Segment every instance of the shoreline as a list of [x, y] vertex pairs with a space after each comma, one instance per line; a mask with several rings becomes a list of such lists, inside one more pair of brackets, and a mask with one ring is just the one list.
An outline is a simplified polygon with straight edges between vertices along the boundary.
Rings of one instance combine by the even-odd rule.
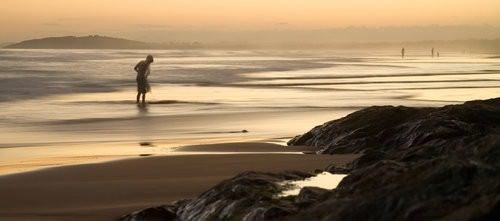
[[[252, 142], [285, 143], [284, 139], [288, 139], [313, 125], [322, 122], [327, 119], [341, 117], [350, 111], [336, 112], [325, 110], [297, 110], [282, 112], [271, 111], [258, 113], [252, 111], [243, 113], [219, 114], [197, 114], [182, 116], [153, 116], [151, 119], [147, 118], [137, 117], [130, 120], [121, 120], [109, 122], [77, 123], [66, 123], [45, 128], [41, 131], [36, 126], [14, 134], [3, 134], [4, 141], [13, 140], [22, 140], [23, 143], [8, 145], [13, 147], [0, 148], [0, 175], [23, 172], [41, 168], [76, 164], [100, 162], [126, 158], [132, 158], [145, 155], [170, 155], [177, 154], [176, 149], [181, 146], [200, 145], [219, 143]], [[306, 114], [315, 116], [298, 120], [298, 117]], [[262, 126], [270, 122], [277, 125], [271, 128]], [[294, 127], [285, 127], [285, 123], [292, 123]], [[44, 140], [47, 143], [30, 143]], [[213, 124], [218, 124], [217, 128], [209, 127]], [[188, 129], [197, 133], [185, 133]], [[141, 145], [141, 143], [151, 143], [152, 145]], [[256, 152], [268, 151], [261, 149]], [[106, 140], [96, 139], [106, 137]], [[249, 132], [241, 132], [245, 129]], [[146, 123], [147, 127], [141, 126]]]
[[[226, 137], [218, 139], [182, 140], [178, 140], [173, 144], [164, 145], [161, 141], [157, 143], [156, 141], [149, 145], [142, 146], [136, 142], [114, 142], [104, 143], [100, 142], [80, 143], [76, 142], [70, 145], [66, 143], [62, 144], [30, 147], [15, 147], [10, 149], [10, 153], [5, 156], [15, 154], [18, 152], [30, 152], [34, 155], [39, 155], [40, 157], [34, 158], [29, 155], [15, 160], [5, 161], [0, 163], [0, 177], [16, 174], [28, 173], [48, 169], [69, 166], [103, 163], [149, 157], [192, 155], [233, 154], [302, 154], [303, 151], [309, 151], [307, 147], [301, 148], [290, 148], [283, 146], [280, 138], [272, 139], [256, 139], [232, 138]], [[51, 152], [50, 155], [44, 155], [44, 152]], [[85, 151], [76, 151], [74, 150], [85, 149]]]

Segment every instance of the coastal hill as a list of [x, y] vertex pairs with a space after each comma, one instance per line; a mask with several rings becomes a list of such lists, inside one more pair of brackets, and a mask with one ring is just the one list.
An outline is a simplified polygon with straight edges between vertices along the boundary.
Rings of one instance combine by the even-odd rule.
[[249, 42], [241, 41], [205, 42], [202, 44], [196, 41], [192, 42], [174, 41], [163, 43], [157, 43], [147, 42], [111, 37], [96, 35], [91, 35], [87, 36], [74, 36], [52, 37], [28, 40], [12, 44], [0, 44], [0, 47], [11, 49], [203, 49], [233, 49], [237, 50], [246, 49], [327, 49], [370, 50], [388, 50], [399, 51], [402, 46], [409, 50], [418, 51], [427, 51], [431, 48], [435, 48], [445, 52], [469, 52], [492, 53], [500, 53], [500, 39], [468, 39], [448, 41], [435, 40], [410, 42], [334, 42], [312, 43], [305, 41], [289, 42], [285, 40], [279, 43], [273, 42], [263, 42], [253, 41]]
[[182, 48], [201, 48], [200, 44], [196, 42], [192, 43], [148, 43], [139, 41], [96, 35], [90, 35], [79, 37], [74, 36], [54, 37], [49, 37], [45, 38], [28, 40], [13, 44], [8, 45], [3, 48], [11, 49], [159, 49]]
[[0, 48], [2, 48], [9, 45], [14, 44], [10, 42], [1, 42], [0, 44]]

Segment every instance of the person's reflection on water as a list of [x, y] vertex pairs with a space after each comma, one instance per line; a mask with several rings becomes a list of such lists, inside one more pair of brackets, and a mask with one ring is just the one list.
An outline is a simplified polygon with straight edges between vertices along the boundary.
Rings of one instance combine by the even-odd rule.
[[142, 94], [142, 106], [145, 106], [145, 101], [146, 93], [151, 91], [151, 88], [148, 81], [148, 77], [150, 74], [150, 64], [154, 62], [153, 56], [152, 55], [148, 55], [145, 60], [140, 61], [134, 68], [134, 69], [137, 73], [136, 79], [137, 85], [137, 91], [136, 104], [140, 105], [139, 104], [140, 98]]
[[145, 116], [147, 115], [149, 111], [147, 106], [143, 105], [139, 105], [137, 106], [138, 112], [138, 116], [140, 117]]

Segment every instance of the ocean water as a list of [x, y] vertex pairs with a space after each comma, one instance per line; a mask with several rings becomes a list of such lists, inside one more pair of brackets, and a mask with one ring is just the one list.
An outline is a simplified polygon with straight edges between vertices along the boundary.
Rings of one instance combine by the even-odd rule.
[[[27, 168], [37, 160], [69, 157], [96, 158], [106, 156], [169, 153], [175, 146], [197, 143], [254, 140], [281, 142], [326, 121], [341, 117], [360, 108], [376, 105], [437, 106], [460, 103], [467, 100], [500, 97], [500, 59], [497, 55], [444, 53], [439, 59], [420, 54], [401, 59], [397, 53], [378, 52], [294, 51], [231, 51], [209, 50], [186, 51], [182, 50], [147, 51], [135, 50], [0, 50], [0, 168], [25, 163]], [[135, 74], [132, 67], [149, 53], [155, 56], [150, 79], [152, 91], [146, 98], [151, 102], [145, 109], [135, 106]], [[151, 147], [139, 146], [138, 142], [152, 142]], [[240, 133], [244, 129], [249, 133]]]

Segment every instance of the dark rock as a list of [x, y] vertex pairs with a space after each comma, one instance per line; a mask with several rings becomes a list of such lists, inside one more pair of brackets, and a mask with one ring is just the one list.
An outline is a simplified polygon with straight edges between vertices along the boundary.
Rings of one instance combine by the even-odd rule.
[[384, 106], [367, 108], [353, 113], [343, 118], [325, 123], [300, 136], [294, 138], [287, 143], [291, 145], [299, 145], [314, 146], [322, 148], [321, 152], [330, 154], [339, 153], [362, 153], [368, 149], [385, 152], [406, 161], [417, 160], [421, 157], [425, 157], [463, 150], [463, 143], [467, 143], [489, 134], [497, 132], [500, 124], [500, 98], [483, 101], [473, 101], [460, 105], [452, 105], [439, 108], [419, 108]]
[[326, 123], [291, 141], [290, 145], [317, 145], [324, 148], [322, 153], [362, 153], [361, 157], [343, 167], [332, 164], [326, 170], [335, 173], [350, 172], [325, 200], [320, 201], [288, 217], [289, 220], [477, 220], [500, 220], [499, 208], [500, 192], [500, 98], [483, 101], [472, 101], [465, 104], [434, 108], [375, 107], [356, 112], [342, 119]]
[[119, 221], [172, 221], [176, 220], [177, 214], [176, 216], [175, 207], [171, 206], [162, 206], [158, 207], [148, 208], [140, 211], [134, 212], [119, 219]]
[[315, 146], [324, 148], [323, 153], [359, 153], [364, 149], [372, 147], [374, 148], [380, 145], [379, 139], [375, 135], [390, 128], [395, 127], [413, 118], [417, 118], [423, 116], [432, 110], [432, 108], [416, 109], [418, 108], [401, 107], [384, 106], [380, 107], [371, 107], [353, 113], [343, 118], [325, 123], [325, 124], [318, 126], [303, 135], [295, 137], [287, 143], [292, 146], [298, 145]]
[[256, 221], [271, 220], [275, 220], [283, 217], [288, 215], [292, 213], [293, 212], [289, 209], [280, 207], [273, 206], [269, 207], [262, 207], [256, 208], [252, 210], [246, 215], [242, 219], [242, 220], [247, 221]]
[[322, 200], [326, 198], [327, 194], [331, 191], [328, 190], [316, 187], [305, 187], [300, 190], [300, 191], [294, 202], [299, 205], [302, 206], [306, 206], [317, 202]]
[[[437, 158], [413, 167], [392, 162], [385, 162], [380, 165], [366, 167], [345, 178], [330, 197], [325, 201], [316, 204], [290, 218], [290, 220], [317, 220], [432, 220], [436, 219], [453, 220], [469, 220], [481, 217], [493, 217], [500, 218], [495, 210], [500, 199], [500, 176], [498, 169], [475, 161], [456, 158]], [[394, 170], [386, 175], [382, 174], [386, 169]]]
[[345, 166], [339, 166], [334, 163], [332, 164], [331, 164], [324, 170], [333, 174], [346, 174], [350, 173], [351, 169]]
[[369, 166], [360, 169], [352, 170], [350, 174], [341, 181], [337, 187], [337, 192], [340, 192], [346, 195], [350, 194], [370, 192], [377, 188], [384, 185], [388, 185], [393, 183], [397, 180], [397, 176], [401, 174], [406, 172], [407, 168], [405, 164], [395, 161], [383, 160]]
[[154, 145], [150, 142], [140, 142], [139, 145], [142, 146], [152, 146]]
[[[278, 174], [267, 173], [245, 172], [231, 179], [222, 182], [185, 205], [179, 208], [177, 215], [183, 220], [223, 220], [247, 217], [247, 220], [266, 220], [261, 218], [263, 218], [285, 214], [286, 208], [293, 210], [293, 206], [291, 206], [291, 202], [285, 201], [279, 201], [274, 198], [281, 190], [279, 183], [289, 180], [297, 180], [312, 176], [312, 174], [297, 172], [286, 172]], [[284, 211], [280, 212], [276, 208], [280, 208]], [[269, 211], [270, 207], [275, 209]]]
[[371, 165], [385, 159], [386, 155], [386, 153], [382, 151], [369, 148], [365, 150], [364, 150], [362, 155], [351, 163], [350, 167], [359, 168]]
[[315, 169], [314, 172], [314, 174], [319, 174], [325, 172], [325, 170], [321, 169]]

